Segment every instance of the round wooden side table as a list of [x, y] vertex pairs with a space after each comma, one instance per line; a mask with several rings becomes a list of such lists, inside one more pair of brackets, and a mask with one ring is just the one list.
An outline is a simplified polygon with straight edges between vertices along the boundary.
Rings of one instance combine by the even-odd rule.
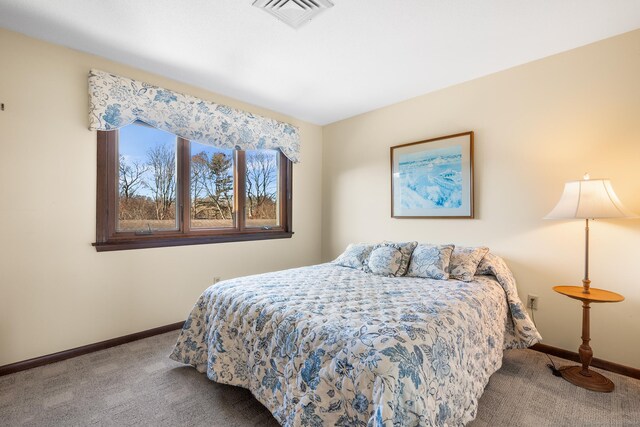
[[574, 299], [582, 301], [583, 312], [582, 333], [582, 345], [580, 345], [578, 352], [582, 366], [571, 366], [561, 367], [559, 370], [563, 378], [575, 385], [583, 388], [598, 392], [610, 392], [614, 390], [614, 383], [610, 380], [597, 372], [589, 370], [589, 366], [593, 357], [593, 351], [589, 345], [590, 337], [590, 303], [608, 303], [619, 302], [625, 300], [623, 296], [614, 292], [595, 288], [590, 288], [587, 294], [583, 286], [556, 286], [552, 289], [561, 294]]

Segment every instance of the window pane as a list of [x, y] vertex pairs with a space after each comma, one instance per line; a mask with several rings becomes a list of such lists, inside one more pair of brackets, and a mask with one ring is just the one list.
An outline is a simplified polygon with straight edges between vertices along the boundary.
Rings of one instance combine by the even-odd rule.
[[190, 208], [191, 228], [224, 228], [235, 227], [234, 208], [234, 151], [216, 148], [194, 142], [190, 142], [191, 147]]
[[176, 178], [177, 174], [177, 136], [142, 124], [135, 123], [119, 129], [117, 153], [119, 178], [117, 231], [177, 230]]
[[245, 218], [247, 227], [275, 227], [280, 225], [279, 180], [279, 151], [273, 150], [246, 150], [246, 187]]

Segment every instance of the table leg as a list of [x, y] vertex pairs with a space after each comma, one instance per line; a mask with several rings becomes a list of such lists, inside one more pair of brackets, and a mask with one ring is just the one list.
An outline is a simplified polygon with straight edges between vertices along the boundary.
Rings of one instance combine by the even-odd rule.
[[589, 346], [590, 338], [590, 302], [586, 301], [583, 301], [583, 311], [582, 334], [582, 343], [578, 350], [581, 363], [582, 363], [582, 368], [580, 372], [581, 375], [590, 377], [591, 373], [589, 369], [593, 356], [592, 348]]
[[589, 370], [593, 355], [592, 349], [589, 345], [590, 339], [590, 301], [583, 301], [582, 343], [578, 350], [580, 361], [582, 366], [566, 366], [559, 369], [561, 375], [564, 379], [577, 386], [590, 390], [600, 392], [610, 392], [614, 390], [614, 385], [612, 381], [597, 372]]

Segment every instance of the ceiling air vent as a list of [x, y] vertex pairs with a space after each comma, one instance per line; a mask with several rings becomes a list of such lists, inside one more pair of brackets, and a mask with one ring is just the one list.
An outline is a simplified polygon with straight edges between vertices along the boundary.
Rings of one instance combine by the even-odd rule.
[[263, 9], [294, 28], [298, 28], [309, 21], [322, 12], [327, 9], [333, 7], [333, 3], [328, 0], [256, 0], [253, 4], [253, 6]]

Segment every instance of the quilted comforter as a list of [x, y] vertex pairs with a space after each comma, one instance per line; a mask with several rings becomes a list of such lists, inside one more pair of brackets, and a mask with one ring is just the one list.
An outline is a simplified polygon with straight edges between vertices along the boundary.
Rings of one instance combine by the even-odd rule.
[[501, 366], [503, 349], [528, 347], [541, 339], [518, 298], [513, 277], [502, 260], [494, 256], [489, 266], [491, 275], [476, 276], [473, 282], [445, 281], [404, 277], [383, 277], [344, 267], [326, 264], [228, 280], [212, 286], [202, 294], [186, 322], [170, 358], [191, 365], [214, 381], [248, 388], [283, 426], [423, 426], [463, 425], [475, 418], [478, 400], [491, 375]]

